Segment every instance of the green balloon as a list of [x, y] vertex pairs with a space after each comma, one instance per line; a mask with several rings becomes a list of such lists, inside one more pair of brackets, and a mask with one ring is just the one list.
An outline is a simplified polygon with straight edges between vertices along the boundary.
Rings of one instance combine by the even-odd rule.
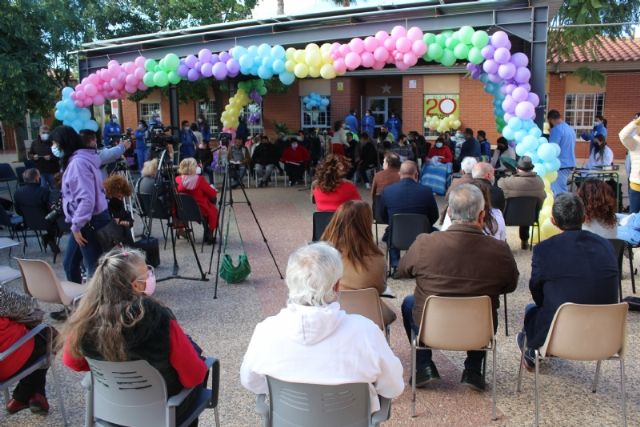
[[436, 42], [436, 38], [435, 34], [431, 33], [425, 33], [423, 37], [425, 44], [429, 45]]
[[445, 49], [441, 58], [440, 61], [441, 64], [448, 67], [454, 65], [456, 61], [456, 58], [454, 54], [451, 50], [447, 49]]
[[441, 33], [445, 38], [445, 39], [448, 38], [452, 37], [454, 32], [452, 30], [448, 30]]
[[461, 42], [457, 39], [453, 37], [451, 37], [446, 40], [445, 45], [446, 48], [451, 50], [455, 50], [455, 49], [460, 43]]
[[170, 53], [165, 56], [164, 61], [166, 68], [170, 69], [171, 70], [175, 70], [179, 67], [180, 63], [180, 61], [177, 55], [173, 53]]
[[157, 63], [155, 60], [151, 59], [147, 59], [144, 64], [146, 72], [147, 71], [154, 71], [157, 65]]
[[168, 77], [166, 73], [162, 71], [157, 71], [159, 72], [154, 73], [154, 82], [158, 87], [162, 87], [166, 86], [169, 82], [168, 81]]
[[472, 47], [469, 51], [468, 56], [468, 61], [474, 64], [480, 64], [484, 61], [484, 57], [482, 56], [481, 49], [480, 49], [476, 47]]
[[469, 49], [467, 45], [462, 43], [460, 43], [455, 47], [454, 51], [453, 51], [456, 58], [462, 60], [466, 60], [469, 54]]
[[471, 42], [475, 48], [481, 49], [485, 47], [488, 43], [489, 41], [489, 36], [486, 31], [478, 30], [480, 31], [475, 31], [471, 39]]
[[238, 83], [238, 88], [244, 90], [242, 91], [248, 92], [250, 91], [249, 88], [248, 82], [244, 81]]
[[167, 69], [166, 65], [165, 60], [163, 57], [158, 63], [158, 65], [161, 70], [165, 70]]
[[429, 45], [428, 49], [427, 54], [431, 61], [432, 60], [438, 60], [442, 57], [443, 53], [443, 49], [440, 45], [436, 43], [433, 43]]
[[168, 79], [169, 83], [173, 84], [177, 84], [181, 81], [181, 77], [178, 75], [176, 71], [170, 71], [167, 76], [168, 76]]
[[443, 34], [441, 33], [436, 36], [436, 43], [442, 47], [443, 48], [445, 48], [446, 40], [447, 42], [447, 37]]
[[258, 93], [262, 96], [266, 95], [267, 91], [266, 87], [262, 86], [257, 89]]
[[152, 72], [148, 72], [144, 74], [143, 79], [143, 83], [148, 87], [153, 87], [155, 86], [154, 77], [154, 73]]
[[470, 26], [463, 26], [458, 30], [459, 34], [460, 41], [466, 44], [471, 44], [473, 35], [474, 35], [474, 29]]

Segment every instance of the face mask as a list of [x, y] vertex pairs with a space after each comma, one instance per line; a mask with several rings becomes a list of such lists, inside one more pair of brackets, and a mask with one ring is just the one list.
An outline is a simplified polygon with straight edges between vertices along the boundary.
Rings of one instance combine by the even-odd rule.
[[303, 141], [303, 137], [301, 136], [297, 136], [297, 138], [296, 138], [299, 142]]
[[198, 123], [202, 123], [204, 121], [202, 119], [198, 119]]
[[54, 156], [58, 158], [62, 158], [64, 156], [64, 152], [56, 145], [53, 145], [51, 149]]
[[434, 145], [438, 148], [441, 148], [443, 145], [443, 143], [439, 142]]
[[199, 165], [196, 169], [196, 175], [200, 175], [202, 172], [201, 166], [200, 168]]
[[146, 280], [146, 284], [145, 288], [143, 292], [147, 295], [150, 296], [154, 294], [156, 287], [156, 281], [155, 274], [151, 271], [150, 271]]
[[41, 137], [42, 141], [47, 141], [49, 137], [49, 134], [48, 133], [45, 133], [41, 134]]
[[183, 127], [183, 130], [187, 131], [188, 129], [189, 131], [189, 127]]
[[296, 149], [298, 145], [295, 141], [294, 143], [291, 144], [291, 147], [294, 149]]

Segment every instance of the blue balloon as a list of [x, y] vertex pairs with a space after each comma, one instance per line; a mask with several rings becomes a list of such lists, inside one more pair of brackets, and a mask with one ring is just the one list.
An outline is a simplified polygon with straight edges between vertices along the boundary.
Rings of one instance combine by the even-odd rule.
[[275, 74], [279, 74], [285, 71], [285, 63], [281, 59], [277, 59], [273, 61], [272, 66], [273, 71]]
[[80, 111], [79, 116], [81, 119], [87, 121], [91, 119], [91, 112], [86, 108], [82, 108]]
[[522, 130], [515, 131], [514, 138], [517, 143], [521, 142], [526, 135], [527, 137], [527, 135], [526, 131]]
[[268, 56], [269, 56], [271, 52], [271, 46], [265, 43], [263, 43], [257, 48], [257, 52], [261, 57]]
[[533, 136], [537, 139], [541, 137], [542, 136], [542, 132], [538, 127], [534, 127], [530, 129], [529, 130], [529, 135]]
[[258, 47], [254, 45], [252, 45], [248, 47], [247, 52], [251, 57], [256, 56], [258, 53]]
[[275, 59], [284, 59], [286, 54], [286, 52], [283, 46], [279, 45], [274, 45], [271, 49], [271, 57]]
[[508, 140], [514, 140], [514, 135], [515, 137], [514, 131], [508, 126], [503, 127], [502, 136]]
[[522, 125], [522, 120], [517, 117], [512, 117], [508, 122], [508, 126], [514, 131], [518, 131], [521, 129]]
[[324, 97], [321, 101], [321, 105], [326, 108], [329, 104], [330, 102], [328, 98]]
[[88, 120], [84, 122], [84, 129], [88, 129], [94, 131], [94, 132], [98, 130], [99, 127], [97, 122], [94, 120]]
[[71, 95], [74, 91], [74, 89], [70, 87], [66, 87], [62, 89], [62, 95], [63, 99], [70, 98]]
[[55, 118], [60, 121], [63, 121], [65, 117], [65, 115], [63, 111], [58, 109], [58, 110], [55, 111]]
[[488, 79], [488, 75], [486, 73], [482, 73], [479, 79], [481, 82], [486, 84], [489, 80]]
[[292, 84], [295, 80], [295, 75], [292, 73], [287, 71], [279, 74], [279, 79], [283, 84], [288, 85]]
[[273, 74], [269, 68], [269, 67], [263, 65], [259, 67], [258, 71], [258, 75], [261, 79], [266, 80], [270, 79], [274, 75]]
[[239, 60], [243, 55], [247, 53], [247, 49], [242, 46], [235, 46], [232, 51], [232, 56], [237, 60]]
[[239, 58], [239, 62], [242, 69], [243, 68], [249, 69], [252, 67], [253, 63], [253, 59], [248, 53], [243, 55]]

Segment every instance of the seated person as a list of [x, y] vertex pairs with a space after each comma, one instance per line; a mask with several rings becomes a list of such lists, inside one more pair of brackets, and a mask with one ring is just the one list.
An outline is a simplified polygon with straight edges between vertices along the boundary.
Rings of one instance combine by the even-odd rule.
[[483, 130], [478, 130], [477, 133], [477, 139], [480, 145], [480, 149], [481, 155], [484, 159], [484, 160], [489, 161], [491, 158], [491, 145], [486, 136], [486, 132]]
[[491, 164], [484, 162], [479, 162], [473, 166], [472, 173], [472, 177], [475, 179], [481, 179], [486, 181], [490, 186], [491, 206], [504, 212], [505, 204], [505, 199], [503, 190], [495, 184], [495, 172]]
[[[506, 201], [511, 198], [522, 197], [535, 197], [539, 199], [539, 205], [541, 208], [546, 196], [544, 185], [544, 181], [533, 171], [534, 167], [533, 163], [530, 157], [526, 156], [522, 156], [517, 163], [517, 173], [513, 175], [503, 178], [498, 181], [498, 186], [503, 190]], [[524, 251], [529, 248], [530, 226], [519, 226], [519, 235], [521, 242], [521, 247]]]
[[466, 157], [472, 157], [478, 159], [481, 155], [481, 149], [480, 144], [474, 137], [473, 130], [467, 127], [464, 131], [464, 141], [462, 145], [460, 150], [459, 159], [463, 159]]
[[296, 140], [292, 140], [290, 145], [283, 150], [280, 160], [284, 165], [285, 172], [289, 180], [289, 185], [292, 186], [302, 182], [307, 165], [310, 160], [310, 152]]
[[589, 157], [584, 166], [585, 169], [596, 169], [597, 167], [610, 166], [613, 164], [614, 157], [613, 152], [607, 145], [605, 138], [602, 134], [599, 134], [594, 136], [594, 144], [590, 148]]
[[564, 193], [556, 196], [552, 210], [552, 222], [563, 232], [539, 243], [533, 248], [532, 269], [529, 287], [535, 304], [531, 304], [525, 309], [524, 330], [518, 334], [517, 341], [522, 351], [526, 335], [525, 368], [535, 367], [535, 350], [544, 344], [553, 318], [560, 305], [569, 302], [580, 304], [613, 304], [618, 302], [618, 289], [619, 271], [617, 257], [610, 242], [603, 238], [592, 233], [581, 229], [585, 217], [583, 204], [579, 197], [572, 193]]
[[145, 255], [138, 250], [127, 248], [116, 248], [103, 255], [99, 262], [97, 270], [88, 284], [87, 289], [76, 310], [67, 321], [61, 338], [64, 345], [62, 359], [64, 364], [74, 371], [86, 371], [90, 369], [85, 358], [114, 362], [133, 360], [144, 360], [159, 371], [165, 382], [168, 396], [174, 396], [185, 388], [195, 388], [176, 410], [177, 425], [188, 415], [207, 377], [207, 368], [190, 338], [185, 334], [169, 308], [152, 298], [156, 285], [153, 269], [145, 264]]
[[213, 159], [213, 155], [212, 151], [209, 146], [209, 141], [202, 140], [199, 143], [196, 151], [195, 158], [202, 170], [202, 171], [206, 173], [209, 178], [209, 182], [213, 184], [213, 169], [212, 165]]
[[497, 145], [494, 151], [490, 162], [496, 171], [505, 171], [507, 168], [503, 163], [501, 159], [504, 157], [511, 158], [514, 162], [516, 158], [516, 154], [513, 148], [510, 147], [507, 140], [503, 137], [499, 137], [496, 143]]
[[312, 195], [318, 211], [325, 211], [332, 212], [336, 211], [341, 204], [349, 200], [360, 200], [361, 197], [356, 187], [352, 182], [345, 179], [350, 167], [348, 159], [341, 155], [329, 154], [316, 168], [315, 178], [312, 184]]
[[[50, 211], [50, 193], [49, 186], [42, 187], [40, 173], [37, 168], [30, 168], [23, 171], [23, 178], [25, 185], [17, 187], [14, 195], [16, 214], [24, 216], [25, 211], [30, 213], [45, 218]], [[50, 222], [45, 234], [42, 237], [42, 242], [45, 249], [49, 244], [54, 253], [59, 253], [60, 249], [56, 243], [56, 239], [58, 230], [55, 222]]]
[[434, 161], [437, 159], [438, 163], [447, 164], [453, 162], [453, 155], [449, 147], [444, 144], [444, 140], [442, 137], [438, 137], [434, 145], [430, 149], [427, 156], [427, 161]]
[[198, 175], [198, 167], [194, 157], [181, 160], [178, 171], [180, 175], [175, 178], [177, 186], [178, 193], [183, 193], [192, 196], [198, 205], [201, 213], [207, 223], [205, 228], [204, 241], [207, 243], [214, 243], [214, 233], [217, 227], [217, 223], [218, 211], [215, 205], [215, 200], [217, 193], [215, 189], [210, 185], [206, 181], [201, 175]]
[[377, 325], [363, 316], [346, 314], [336, 300], [336, 294], [343, 271], [340, 253], [325, 242], [321, 242], [305, 246], [295, 251], [289, 258], [286, 274], [286, 283], [289, 291], [287, 307], [283, 308], [277, 315], [269, 317], [257, 325], [245, 354], [240, 371], [241, 384], [251, 392], [258, 394], [268, 393], [266, 376], [289, 382], [327, 385], [351, 383], [369, 383], [371, 413], [379, 410], [378, 395], [391, 399], [400, 395], [404, 387], [401, 362], [393, 353]]
[[[335, 213], [320, 239], [329, 243], [341, 252], [344, 271], [340, 283], [339, 290], [354, 290], [370, 288], [375, 288], [379, 294], [385, 293], [386, 285], [385, 277], [386, 273], [386, 261], [383, 253], [376, 245], [372, 232], [373, 216], [370, 206], [364, 201], [351, 200], [342, 204]], [[383, 315], [384, 324], [388, 325], [396, 319], [396, 315], [393, 311], [384, 301], [380, 301]]]
[[583, 203], [585, 218], [582, 226], [582, 230], [589, 231], [606, 239], [615, 239], [617, 235], [616, 200], [613, 190], [609, 184], [603, 181], [594, 179], [586, 179], [579, 188], [577, 194]]
[[258, 144], [253, 153], [252, 160], [258, 181], [258, 187], [268, 186], [274, 169], [279, 167], [278, 166], [280, 155], [278, 148], [270, 140], [266, 135], [262, 136], [260, 144]]
[[372, 199], [375, 199], [376, 196], [380, 196], [385, 187], [395, 183], [400, 180], [399, 172], [401, 164], [399, 156], [396, 154], [391, 152], [387, 152], [384, 157], [383, 164], [383, 170], [376, 173], [374, 176], [373, 182], [371, 190]]
[[[416, 277], [415, 293], [406, 297], [402, 304], [402, 314], [407, 335], [411, 341], [411, 329], [417, 335], [427, 297], [431, 295], [443, 295], [464, 297], [486, 295], [490, 296], [492, 301], [494, 328], [497, 328], [497, 311], [500, 295], [516, 290], [519, 274], [515, 260], [507, 243], [486, 236], [482, 231], [485, 217], [484, 200], [482, 193], [477, 187], [470, 184], [461, 184], [450, 193], [448, 211], [453, 224], [447, 231], [419, 235], [405, 255], [400, 261], [397, 273], [398, 277]], [[476, 390], [484, 390], [485, 382], [481, 372], [485, 351], [469, 351], [467, 355], [462, 376], [462, 383]], [[416, 386], [423, 387], [432, 381], [440, 378], [437, 368], [431, 359], [433, 353], [429, 350], [417, 350], [417, 362]], [[461, 253], [472, 254], [461, 263], [460, 258]]]
[[378, 161], [377, 149], [367, 133], [363, 133], [361, 136], [360, 147], [360, 151], [357, 162], [358, 173], [363, 182], [364, 182], [367, 189], [371, 188], [368, 171], [372, 170], [375, 173]]
[[[392, 231], [391, 222], [394, 214], [405, 213], [421, 214], [426, 216], [432, 226], [438, 220], [438, 209], [436, 200], [430, 187], [419, 184], [419, 176], [416, 163], [412, 161], [403, 162], [400, 169], [400, 181], [385, 188], [379, 201], [380, 205], [380, 212], [383, 220], [389, 225], [382, 239], [389, 244]], [[400, 251], [392, 247], [389, 251], [390, 264], [392, 271], [396, 269], [400, 255]]]
[[407, 138], [405, 134], [400, 134], [398, 138], [397, 145], [391, 150], [400, 157], [401, 162], [404, 162], [408, 160], [415, 160], [415, 155], [412, 146], [407, 142]]
[[126, 228], [129, 232], [125, 234], [129, 240], [125, 243], [133, 246], [133, 238], [130, 231], [133, 226], [134, 220], [131, 212], [127, 210], [123, 199], [132, 196], [132, 190], [127, 179], [121, 175], [111, 175], [103, 182], [108, 202], [108, 208], [112, 218], [117, 224]]
[[153, 194], [154, 192], [156, 179], [158, 171], [158, 158], [149, 160], [144, 163], [141, 173], [141, 178], [137, 181], [136, 186], [136, 192], [142, 194]]
[[[25, 322], [30, 319], [38, 309], [37, 299], [26, 295], [14, 293], [0, 285], [0, 352], [6, 351], [21, 338], [29, 332], [29, 325]], [[5, 402], [7, 411], [12, 414], [22, 410], [28, 408], [34, 413], [47, 414], [49, 410], [49, 406], [46, 396], [46, 380], [47, 368], [35, 370], [35, 371], [19, 381], [9, 401]], [[0, 381], [5, 381], [46, 354], [48, 345], [44, 331], [29, 340], [0, 363]]]
[[249, 154], [249, 151], [244, 144], [243, 140], [236, 137], [233, 145], [229, 148], [228, 153], [229, 174], [231, 179], [232, 188], [236, 188], [241, 185], [248, 167], [249, 167], [251, 158]]

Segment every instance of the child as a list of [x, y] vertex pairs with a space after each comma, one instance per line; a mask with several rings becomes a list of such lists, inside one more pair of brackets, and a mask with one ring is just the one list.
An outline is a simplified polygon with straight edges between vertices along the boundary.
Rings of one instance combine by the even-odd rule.
[[[108, 200], [108, 208], [112, 218], [117, 224], [126, 228], [129, 230], [133, 227], [134, 220], [132, 214], [128, 211], [126, 209], [123, 199], [132, 195], [132, 189], [125, 177], [121, 175], [110, 175], [103, 183], [106, 192], [106, 196]], [[133, 244], [133, 239], [130, 232], [125, 234], [132, 240], [129, 242], [122, 242], [128, 244]]]

